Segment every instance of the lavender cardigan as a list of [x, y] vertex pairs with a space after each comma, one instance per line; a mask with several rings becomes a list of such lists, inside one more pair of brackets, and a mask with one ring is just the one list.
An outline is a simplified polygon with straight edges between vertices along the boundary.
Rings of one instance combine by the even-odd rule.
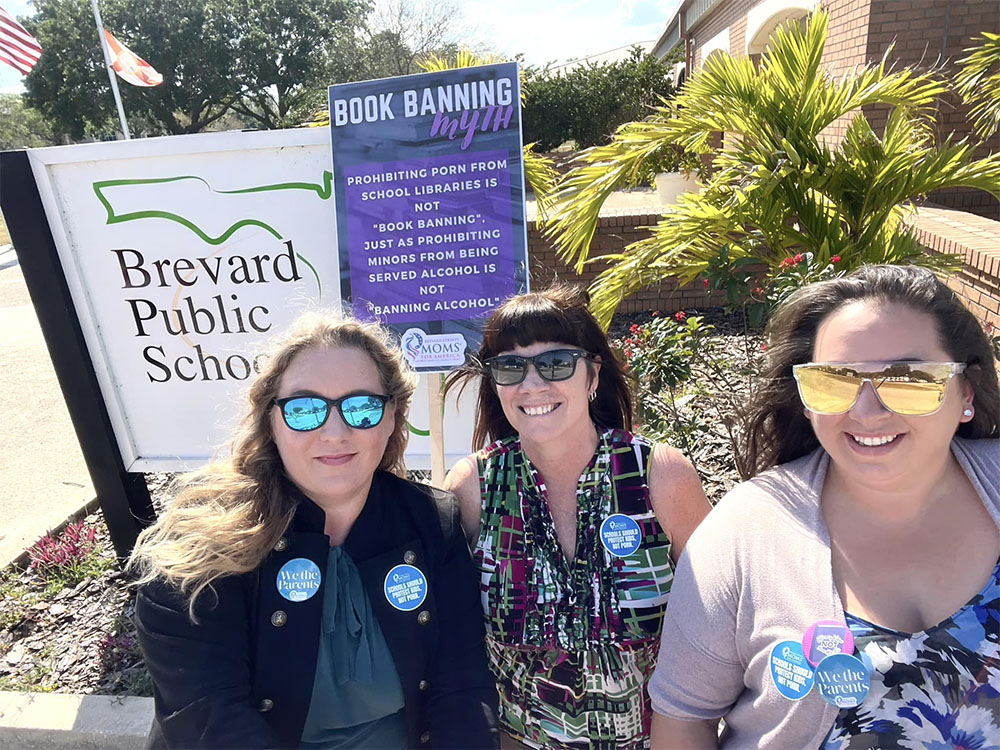
[[[812, 693], [799, 701], [783, 699], [772, 682], [769, 665], [770, 649], [781, 640], [799, 640], [808, 626], [823, 618], [843, 621], [844, 611], [833, 582], [829, 534], [818, 503], [830, 458], [822, 449], [769, 471], [731, 490], [691, 537], [678, 565], [662, 630], [660, 659], [648, 687], [654, 711], [671, 718], [695, 720], [725, 717], [725, 729], [719, 741], [722, 748], [818, 748], [833, 724], [839, 710]], [[951, 450], [1000, 528], [1000, 439], [967, 440], [955, 437]]]

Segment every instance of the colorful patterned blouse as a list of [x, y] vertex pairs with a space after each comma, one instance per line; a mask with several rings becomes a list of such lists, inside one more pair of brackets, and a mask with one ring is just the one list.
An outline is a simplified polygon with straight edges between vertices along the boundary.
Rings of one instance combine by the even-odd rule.
[[853, 750], [857, 748], [910, 748], [983, 750], [1000, 746], [1000, 562], [985, 588], [957, 613], [934, 627], [912, 635], [877, 626], [848, 613], [847, 617], [860, 657], [872, 667], [870, 692], [860, 706], [840, 711], [823, 750]]
[[[500, 722], [505, 732], [532, 748], [648, 748], [651, 710], [645, 685], [655, 666], [662, 620], [673, 576], [670, 544], [651, 507], [647, 483], [652, 444], [623, 430], [601, 431], [596, 452], [581, 477], [577, 490], [578, 517], [575, 560], [567, 562], [557, 539], [543, 481], [523, 453], [517, 437], [502, 440], [484, 449], [478, 457], [482, 499], [482, 519], [475, 551], [487, 628], [487, 653], [500, 689]], [[612, 514], [628, 515], [638, 526], [638, 549], [622, 557], [611, 555], [600, 539], [601, 524]]]

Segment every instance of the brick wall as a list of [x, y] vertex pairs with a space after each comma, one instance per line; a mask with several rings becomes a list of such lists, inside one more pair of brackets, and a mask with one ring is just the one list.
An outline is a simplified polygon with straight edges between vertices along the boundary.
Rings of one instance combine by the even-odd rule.
[[[922, 208], [913, 224], [916, 238], [928, 252], [959, 253], [964, 259], [964, 267], [947, 282], [962, 296], [969, 309], [983, 322], [1000, 327], [1000, 222], [956, 210], [940, 208]], [[667, 314], [683, 309], [721, 306], [726, 302], [721, 292], [705, 293], [705, 289], [695, 286], [679, 287], [675, 280], [667, 280], [656, 286], [639, 292], [625, 300], [619, 308], [620, 312], [645, 312], [660, 311]], [[539, 290], [559, 281], [589, 286], [608, 263], [591, 263], [582, 274], [578, 274], [557, 257], [555, 251], [532, 220], [528, 222], [528, 246], [532, 289]], [[621, 210], [601, 216], [591, 247], [591, 258], [597, 258], [619, 252], [629, 243], [649, 236], [649, 228], [657, 223], [660, 215], [652, 208], [636, 213]]]
[[[601, 271], [608, 267], [607, 262], [590, 263], [580, 275], [558, 257], [550, 242], [542, 236], [534, 221], [528, 221], [528, 245], [531, 288], [535, 290], [543, 289], [557, 281], [589, 286]], [[680, 288], [675, 280], [667, 280], [655, 287], [641, 291], [627, 298], [619, 308], [620, 312], [660, 311], [670, 313], [683, 309], [712, 307], [724, 304], [724, 295], [717, 291], [708, 296], [702, 287], [689, 286]], [[656, 224], [661, 216], [651, 211], [642, 213], [612, 212], [599, 218], [596, 233], [591, 245], [591, 259], [622, 251], [626, 245], [649, 236], [648, 228]]]
[[[966, 55], [964, 50], [973, 46], [973, 37], [983, 31], [1000, 32], [1000, 3], [995, 0], [963, 0], [956, 2], [941, 0], [871, 0], [867, 37], [866, 59], [871, 62], [879, 61], [890, 45], [895, 43], [890, 59], [900, 65], [912, 65], [925, 70], [938, 66], [945, 77], [952, 79], [958, 70], [957, 61]], [[993, 219], [1000, 219], [1000, 203], [986, 192], [964, 189], [934, 192], [929, 199], [935, 203], [975, 213]], [[957, 140], [974, 134], [968, 119], [969, 108], [957, 94], [947, 94], [939, 101], [937, 114], [939, 139], [952, 133]], [[865, 112], [876, 131], [883, 128], [888, 108], [866, 108]], [[996, 135], [977, 149], [976, 155], [981, 157], [1000, 149], [1000, 135]]]
[[957, 253], [965, 259], [962, 269], [948, 280], [949, 286], [961, 296], [970, 310], [984, 323], [989, 323], [1000, 328], [1000, 222], [958, 210], [926, 207], [921, 209], [913, 225], [916, 238], [931, 253]]

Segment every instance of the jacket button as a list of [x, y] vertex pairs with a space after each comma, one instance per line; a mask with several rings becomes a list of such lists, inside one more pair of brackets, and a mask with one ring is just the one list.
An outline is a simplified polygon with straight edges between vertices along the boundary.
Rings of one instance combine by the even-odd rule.
[[265, 698], [261, 700], [258, 706], [258, 711], [262, 713], [268, 712], [274, 708], [274, 704], [273, 700]]
[[426, 744], [430, 742], [431, 736], [430, 731], [425, 731], [420, 736], [419, 740], [421, 744]]
[[418, 624], [425, 625], [430, 621], [431, 617], [429, 611], [425, 610], [418, 613], [417, 620]]
[[281, 537], [275, 544], [274, 551], [281, 552], [287, 549], [288, 545], [288, 541], [285, 537]]
[[271, 623], [274, 627], [281, 627], [285, 625], [287, 621], [287, 613], [281, 610], [277, 610], [272, 614], [270, 619]]
[[426, 679], [421, 679], [418, 684], [418, 689], [421, 691], [427, 691], [429, 687], [429, 683]]
[[406, 564], [413, 564], [416, 560], [416, 556], [414, 552], [408, 549], [404, 554], [403, 559]]

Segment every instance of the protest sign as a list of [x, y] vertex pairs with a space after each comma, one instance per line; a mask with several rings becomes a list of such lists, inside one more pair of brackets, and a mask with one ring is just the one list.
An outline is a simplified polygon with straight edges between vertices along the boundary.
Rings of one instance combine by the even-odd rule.
[[515, 62], [395, 78], [337, 85], [330, 88], [331, 131], [342, 297], [351, 301], [355, 316], [382, 321], [399, 336], [409, 363], [421, 372], [444, 372], [464, 363], [468, 351], [478, 349], [483, 319], [507, 297], [527, 290], [526, 236], [518, 68]]

